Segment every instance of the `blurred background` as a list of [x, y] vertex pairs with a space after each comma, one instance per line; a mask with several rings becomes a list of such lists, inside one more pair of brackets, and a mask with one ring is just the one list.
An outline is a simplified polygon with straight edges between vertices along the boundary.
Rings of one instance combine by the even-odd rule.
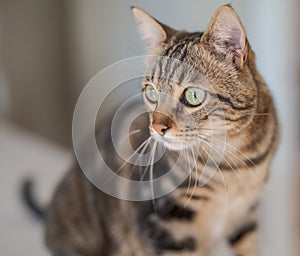
[[[57, 182], [72, 163], [71, 123], [74, 106], [81, 91], [89, 80], [101, 69], [121, 59], [143, 54], [145, 45], [139, 38], [130, 10], [131, 5], [142, 8], [164, 23], [178, 29], [185, 29], [192, 31], [205, 29], [215, 9], [229, 1], [181, 0], [149, 1], [111, 0], [107, 1], [93, 0], [0, 0], [0, 189], [1, 208], [0, 213], [0, 255], [48, 255], [43, 244], [43, 224], [37, 221], [26, 211], [20, 199], [20, 184], [25, 177], [33, 176], [36, 183], [36, 192], [38, 199], [46, 205]], [[273, 165], [270, 181], [265, 191], [260, 212], [263, 255], [299, 255], [297, 248], [300, 238], [298, 233], [300, 216], [298, 213], [299, 203], [300, 168], [299, 163], [299, 125], [300, 51], [300, 21], [299, 16], [300, 4], [299, 0], [258, 0], [234, 1], [230, 2], [239, 14], [245, 26], [249, 40], [257, 56], [257, 65], [274, 96], [282, 127], [281, 145]]]

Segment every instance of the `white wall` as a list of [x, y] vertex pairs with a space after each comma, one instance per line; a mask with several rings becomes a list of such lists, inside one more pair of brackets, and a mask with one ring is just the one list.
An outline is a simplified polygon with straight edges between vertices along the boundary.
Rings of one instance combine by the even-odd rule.
[[[3, 67], [4, 66], [0, 65], [0, 115], [8, 117], [10, 113], [10, 105], [11, 101], [10, 97], [10, 93], [9, 89], [8, 82], [4, 73]], [[3, 9], [0, 9], [0, 49], [2, 48], [3, 42], [3, 38], [4, 32], [2, 31], [6, 28], [3, 27]], [[0, 59], [3, 55], [2, 52], [0, 52]]]
[[298, 188], [299, 184], [299, 108], [299, 48], [300, 44], [299, 39], [299, 17], [298, 13], [300, 6], [298, 1], [294, 0], [282, 1], [278, 0], [274, 1], [268, 0], [261, 1], [257, 0], [248, 1], [242, 11], [242, 16], [246, 16], [246, 25], [250, 39], [257, 56], [257, 64], [259, 69], [267, 82], [275, 100], [281, 125], [281, 139], [280, 146], [271, 170], [270, 182], [267, 188], [261, 211], [262, 220], [265, 255], [300, 255], [295, 250], [293, 245], [299, 242], [299, 234], [294, 234], [297, 230], [299, 216], [298, 211], [299, 192]]
[[[47, 0], [41, 1], [29, 0], [23, 1], [12, 0], [8, 1], [0, 1], [0, 96], [0, 108], [8, 108], [2, 104], [10, 100], [10, 117], [20, 125], [38, 132], [55, 140], [65, 143], [71, 140], [68, 136], [70, 133], [70, 119], [66, 112], [68, 100], [66, 89], [64, 63], [64, 30], [62, 1], [58, 0]], [[7, 81], [8, 86], [5, 86], [4, 79]], [[9, 90], [5, 96], [5, 88]]]

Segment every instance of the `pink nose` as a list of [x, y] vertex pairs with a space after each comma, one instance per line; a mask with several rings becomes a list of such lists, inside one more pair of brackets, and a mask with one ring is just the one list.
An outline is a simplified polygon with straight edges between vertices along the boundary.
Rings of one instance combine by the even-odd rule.
[[170, 129], [175, 126], [175, 124], [173, 120], [168, 116], [160, 112], [156, 112], [156, 110], [153, 114], [152, 128], [159, 134], [162, 136], [166, 133], [168, 129]]
[[156, 132], [157, 132], [161, 135], [164, 135], [165, 133], [170, 127], [167, 126], [162, 124], [152, 124], [152, 126]]

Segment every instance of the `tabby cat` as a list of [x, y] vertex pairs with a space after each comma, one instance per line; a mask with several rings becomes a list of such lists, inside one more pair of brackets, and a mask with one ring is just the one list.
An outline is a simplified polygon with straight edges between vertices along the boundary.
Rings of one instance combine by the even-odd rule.
[[[120, 200], [101, 191], [89, 181], [77, 164], [68, 172], [58, 188], [48, 208], [46, 239], [48, 248], [55, 256], [178, 255], [237, 255], [250, 256], [259, 255], [256, 212], [260, 194], [268, 178], [270, 162], [277, 145], [279, 131], [276, 114], [271, 96], [255, 65], [255, 56], [246, 37], [245, 30], [239, 18], [231, 6], [225, 5], [217, 9], [206, 31], [190, 33], [183, 30], [178, 31], [162, 24], [138, 8], [132, 8], [133, 14], [139, 26], [139, 30], [148, 47], [149, 56], [159, 56], [150, 61], [142, 85], [143, 98], [147, 113], [146, 117], [142, 115], [135, 120], [132, 129], [139, 129], [140, 133], [135, 133], [130, 137], [133, 147], [138, 148], [141, 143], [150, 137], [155, 149], [160, 146], [166, 149], [162, 159], [156, 163], [152, 171], [157, 175], [174, 166], [172, 171], [176, 175], [191, 169], [187, 178], [169, 193], [151, 200], [141, 201]], [[118, 157], [111, 144], [109, 121], [100, 127], [97, 137], [101, 153], [107, 161], [111, 161], [114, 171], [120, 167]], [[146, 167], [140, 167], [134, 170], [134, 165], [130, 164], [123, 167], [122, 174], [128, 177]], [[219, 160], [211, 152], [219, 143], [224, 146]], [[182, 68], [175, 60], [194, 69], [199, 77], [190, 74], [189, 68]], [[174, 160], [178, 159], [178, 152], [184, 152], [182, 159], [175, 166]], [[145, 179], [155, 178], [148, 175]]]

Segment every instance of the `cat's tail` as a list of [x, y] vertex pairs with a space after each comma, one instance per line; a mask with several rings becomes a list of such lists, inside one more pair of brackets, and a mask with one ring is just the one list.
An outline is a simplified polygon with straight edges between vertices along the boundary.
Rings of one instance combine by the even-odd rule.
[[27, 209], [38, 219], [44, 221], [46, 217], [46, 212], [45, 208], [41, 206], [41, 204], [37, 201], [35, 196], [34, 195], [34, 184], [33, 180], [28, 178], [29, 179], [24, 180], [21, 185], [21, 194], [22, 200]]

